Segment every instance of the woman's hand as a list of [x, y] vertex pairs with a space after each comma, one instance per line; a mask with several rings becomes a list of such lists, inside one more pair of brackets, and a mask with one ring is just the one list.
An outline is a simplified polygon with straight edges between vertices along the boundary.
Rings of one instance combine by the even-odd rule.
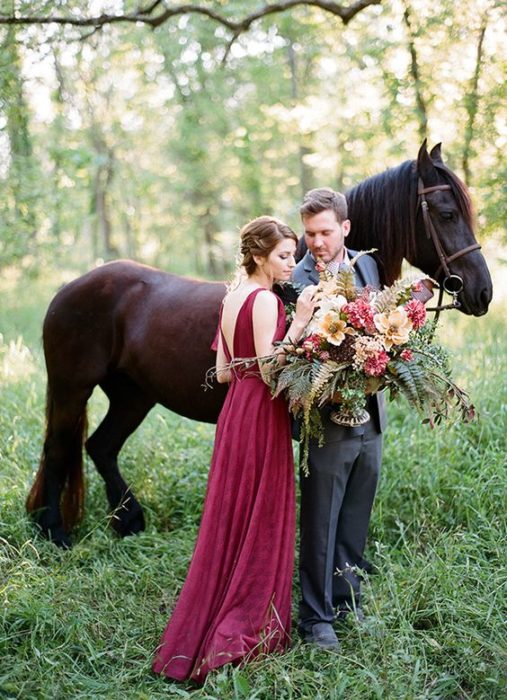
[[[297, 300], [295, 313], [291, 324], [283, 341], [292, 344], [298, 343], [302, 336], [306, 327], [311, 320], [317, 301], [315, 295], [317, 288], [314, 284], [304, 288]], [[285, 363], [285, 354], [282, 344], [278, 357], [279, 364]]]
[[295, 321], [304, 328], [310, 321], [314, 311], [317, 300], [315, 296], [317, 290], [317, 286], [311, 285], [304, 288], [297, 300], [294, 321]]

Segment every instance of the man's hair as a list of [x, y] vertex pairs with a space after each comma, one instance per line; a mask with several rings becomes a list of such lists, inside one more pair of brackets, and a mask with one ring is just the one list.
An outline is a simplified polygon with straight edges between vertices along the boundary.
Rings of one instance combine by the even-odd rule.
[[343, 194], [335, 191], [327, 187], [309, 190], [304, 196], [303, 202], [300, 208], [300, 214], [303, 219], [308, 216], [313, 216], [326, 210], [332, 210], [340, 224], [344, 222], [348, 217], [347, 201]]

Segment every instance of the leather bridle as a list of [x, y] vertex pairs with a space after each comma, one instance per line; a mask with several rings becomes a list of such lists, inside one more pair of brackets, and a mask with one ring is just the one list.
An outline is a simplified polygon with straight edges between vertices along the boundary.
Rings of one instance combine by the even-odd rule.
[[[440, 264], [435, 273], [434, 277], [439, 285], [439, 294], [438, 305], [427, 309], [427, 311], [436, 311], [435, 324], [441, 311], [448, 309], [459, 308], [458, 294], [463, 290], [464, 284], [462, 277], [451, 272], [449, 264], [460, 257], [481, 248], [480, 244], [475, 243], [450, 255], [447, 255], [439, 238], [430, 215], [426, 194], [438, 191], [452, 190], [451, 186], [447, 184], [425, 187], [421, 178], [418, 178], [418, 197], [417, 208], [421, 208], [423, 219], [424, 228], [428, 239], [431, 239], [435, 248]], [[442, 305], [443, 295], [444, 291], [452, 296], [452, 302], [446, 305]], [[445, 274], [444, 278], [441, 283], [437, 280], [442, 270]]]

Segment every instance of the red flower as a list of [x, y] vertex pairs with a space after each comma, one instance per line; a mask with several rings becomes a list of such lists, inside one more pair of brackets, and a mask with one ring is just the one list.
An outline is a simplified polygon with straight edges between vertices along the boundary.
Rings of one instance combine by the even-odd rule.
[[407, 362], [410, 362], [413, 358], [413, 354], [411, 350], [409, 349], [404, 349], [400, 354], [401, 359]]
[[426, 318], [426, 310], [422, 302], [416, 299], [412, 299], [405, 304], [404, 308], [409, 318], [413, 325], [414, 329], [417, 329], [424, 325]]
[[364, 364], [364, 371], [366, 375], [373, 376], [380, 376], [384, 374], [388, 363], [390, 359], [389, 355], [383, 350], [381, 352], [368, 358]]
[[323, 272], [326, 268], [326, 264], [321, 260], [317, 260], [315, 264], [315, 268], [318, 273]]
[[342, 307], [341, 311], [347, 315], [349, 323], [355, 328], [359, 329], [363, 328], [368, 331], [372, 331], [374, 329], [373, 316], [373, 311], [368, 302], [362, 298], [358, 298], [353, 302], [347, 303]]

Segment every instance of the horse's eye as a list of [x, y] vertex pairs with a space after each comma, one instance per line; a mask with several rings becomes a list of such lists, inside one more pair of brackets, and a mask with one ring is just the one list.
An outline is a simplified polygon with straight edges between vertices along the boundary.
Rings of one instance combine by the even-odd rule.
[[452, 221], [454, 217], [454, 213], [451, 211], [443, 211], [439, 212], [441, 218], [446, 221]]

